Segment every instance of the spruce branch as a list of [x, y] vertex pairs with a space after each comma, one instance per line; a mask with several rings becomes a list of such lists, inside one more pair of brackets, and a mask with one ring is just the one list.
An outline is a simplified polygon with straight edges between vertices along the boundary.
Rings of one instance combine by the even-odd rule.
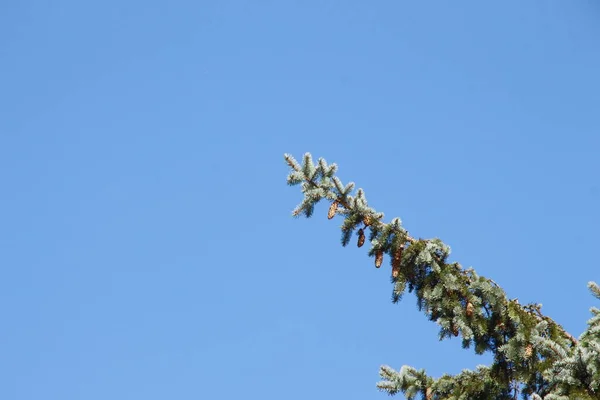
[[[440, 340], [461, 335], [464, 349], [473, 346], [476, 353], [492, 352], [495, 358], [492, 365], [451, 377], [446, 375], [437, 380], [426, 376], [424, 370], [418, 371], [407, 367], [396, 373], [388, 367], [382, 367], [380, 373], [385, 380], [377, 386], [391, 394], [401, 391], [410, 399], [419, 393], [427, 399], [474, 398], [512, 398], [519, 393], [524, 397], [552, 399], [571, 393], [594, 397], [600, 390], [600, 366], [589, 362], [599, 349], [600, 311], [596, 313], [588, 330], [582, 337], [595, 339], [581, 342], [550, 318], [541, 313], [541, 304], [520, 305], [517, 299], [509, 300], [500, 286], [491, 279], [480, 276], [472, 268], [464, 269], [458, 262], [449, 262], [450, 247], [437, 238], [425, 239], [411, 237], [398, 217], [384, 223], [384, 214], [369, 206], [364, 192], [360, 187], [354, 195], [354, 183], [343, 184], [335, 174], [337, 167], [334, 163], [330, 167], [322, 157], [314, 165], [311, 154], [305, 153], [302, 165], [287, 153], [284, 158], [291, 169], [287, 182], [291, 185], [301, 185], [304, 198], [292, 215], [311, 217], [316, 203], [324, 199], [331, 202], [328, 212], [329, 220], [339, 215], [343, 217], [341, 243], [346, 246], [356, 231], [358, 248], [365, 244], [365, 231], [369, 231], [370, 248], [367, 255], [375, 258], [375, 267], [381, 267], [385, 257], [391, 265], [392, 301], [398, 302], [406, 290], [415, 293], [419, 309], [440, 326]], [[585, 381], [573, 390], [572, 380], [585, 375]], [[600, 287], [590, 282], [590, 291], [600, 298]], [[497, 394], [491, 397], [482, 397], [482, 391]], [[473, 383], [481, 378], [486, 382], [484, 386]], [[591, 365], [587, 370], [580, 366], [585, 362]]]

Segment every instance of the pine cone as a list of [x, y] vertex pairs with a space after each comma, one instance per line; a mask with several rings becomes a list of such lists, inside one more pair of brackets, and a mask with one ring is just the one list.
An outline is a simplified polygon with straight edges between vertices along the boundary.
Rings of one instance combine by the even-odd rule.
[[363, 246], [365, 242], [365, 235], [363, 229], [359, 229], [358, 232], [358, 240], [357, 245], [359, 248]]
[[394, 257], [392, 261], [392, 277], [395, 278], [399, 275], [401, 262], [402, 258], [402, 253], [404, 248], [404, 244], [400, 244], [402, 245], [398, 246], [394, 254]]
[[451, 326], [451, 330], [453, 334], [455, 337], [458, 336], [459, 332], [458, 328], [454, 324]]
[[533, 352], [533, 346], [530, 344], [528, 344], [525, 349], [525, 356], [526, 358], [530, 358], [532, 356]]
[[328, 212], [328, 219], [332, 219], [335, 215], [339, 204], [338, 200], [335, 200], [331, 205]]
[[382, 250], [378, 250], [376, 254], [375, 263], [376, 268], [380, 268], [382, 264], [383, 260], [383, 252]]
[[466, 313], [467, 317], [471, 318], [472, 317], [474, 312], [474, 308], [473, 304], [469, 301], [467, 303], [466, 309]]
[[433, 397], [432, 389], [429, 387], [427, 387], [426, 390], [426, 400], [431, 400]]

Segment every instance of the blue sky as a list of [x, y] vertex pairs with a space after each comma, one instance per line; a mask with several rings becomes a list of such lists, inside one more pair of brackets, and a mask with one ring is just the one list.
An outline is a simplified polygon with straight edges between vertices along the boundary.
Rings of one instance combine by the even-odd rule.
[[365, 189], [370, 204], [390, 217], [400, 216], [413, 236], [440, 237], [453, 248], [452, 258], [495, 280], [522, 303], [535, 301], [574, 334], [581, 334], [594, 301], [585, 284], [600, 277], [597, 257], [600, 185], [600, 74], [600, 6], [592, 1], [417, 2], [399, 1], [106, 1], [100, 2], [58, 1], [4, 2], [0, 7], [0, 177], [3, 187], [0, 203], [0, 312], [0, 398], [20, 400], [111, 399], [382, 399], [375, 387], [379, 365], [425, 367], [434, 377], [489, 361], [462, 349], [458, 340], [437, 342], [437, 328], [416, 311], [414, 296], [408, 294], [399, 306], [390, 303], [389, 269], [375, 270], [364, 249], [339, 246], [339, 220], [328, 221], [324, 204], [311, 220], [293, 220], [291, 210], [302, 199], [298, 189], [285, 186], [284, 151], [300, 158], [305, 151], [339, 164], [339, 177]]

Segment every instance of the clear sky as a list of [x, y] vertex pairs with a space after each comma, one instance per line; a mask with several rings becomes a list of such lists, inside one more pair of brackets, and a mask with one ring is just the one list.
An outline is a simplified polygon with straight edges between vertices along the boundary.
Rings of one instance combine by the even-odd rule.
[[370, 204], [390, 218], [400, 216], [413, 236], [441, 238], [453, 248], [452, 258], [499, 282], [513, 298], [544, 303], [544, 311], [579, 336], [595, 302], [585, 286], [589, 280], [600, 281], [598, 256], [600, 185], [600, 6], [594, 1], [507, 0], [502, 2], [344, 1], [23, 1], [0, 4], [0, 207], [0, 398], [8, 400], [205, 399], [384, 399], [375, 387], [380, 365], [425, 367], [434, 377], [489, 361], [461, 348], [459, 340], [437, 342], [437, 327], [416, 310], [414, 295], [407, 295], [399, 306], [390, 304], [389, 266], [376, 271], [365, 250], [339, 245], [339, 220], [328, 221], [324, 204], [311, 220], [294, 220], [290, 212], [301, 199], [299, 188], [287, 188], [284, 151], [300, 158], [305, 151], [339, 164], [339, 177], [365, 189]]

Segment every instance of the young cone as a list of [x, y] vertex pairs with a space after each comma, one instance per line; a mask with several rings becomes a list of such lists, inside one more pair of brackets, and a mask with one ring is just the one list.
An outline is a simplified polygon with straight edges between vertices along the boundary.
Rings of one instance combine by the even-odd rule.
[[359, 248], [363, 246], [365, 241], [365, 235], [363, 229], [359, 229], [358, 232], [358, 240], [357, 245]]
[[331, 205], [328, 212], [328, 219], [332, 219], [335, 215], [339, 204], [338, 200], [335, 200]]
[[469, 301], [467, 303], [466, 309], [466, 313], [467, 317], [471, 318], [473, 314], [474, 310], [474, 308], [473, 304]]
[[378, 250], [376, 254], [375, 263], [376, 268], [380, 268], [382, 264], [383, 260], [383, 252], [382, 250]]
[[392, 262], [392, 277], [395, 278], [399, 275], [401, 262], [402, 258], [402, 253], [404, 249], [404, 244], [401, 244], [397, 249], [394, 254], [394, 256]]
[[532, 356], [533, 352], [533, 346], [530, 344], [528, 344], [525, 349], [525, 354], [526, 358], [530, 358]]

